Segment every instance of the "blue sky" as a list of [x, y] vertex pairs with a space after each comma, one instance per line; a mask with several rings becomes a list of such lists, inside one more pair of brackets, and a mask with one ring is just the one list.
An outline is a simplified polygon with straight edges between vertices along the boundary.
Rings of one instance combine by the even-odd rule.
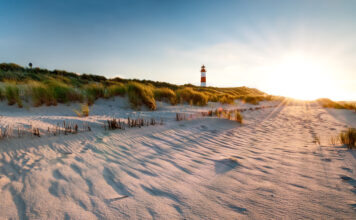
[[[314, 92], [311, 98], [328, 97], [340, 100], [356, 100], [356, 1], [320, 1], [316, 0], [304, 1], [247, 1], [183, 1], [153, 1], [147, 0], [135, 1], [95, 1], [91, 0], [35, 1], [0, 0], [0, 62], [14, 62], [25, 66], [30, 61], [36, 66], [51, 69], [62, 69], [82, 73], [90, 73], [114, 77], [148, 79], [181, 84], [190, 83], [198, 85], [200, 78], [199, 70], [202, 64], [207, 65], [207, 84], [215, 86], [245, 86], [254, 87], [273, 94], [292, 96], [303, 98], [304, 93]], [[297, 88], [306, 88], [303, 94], [298, 93]]]

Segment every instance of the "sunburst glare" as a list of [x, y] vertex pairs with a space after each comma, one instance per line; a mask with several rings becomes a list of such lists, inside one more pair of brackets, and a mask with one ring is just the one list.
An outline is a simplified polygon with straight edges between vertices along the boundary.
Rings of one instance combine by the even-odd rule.
[[334, 91], [329, 91], [333, 87], [334, 69], [333, 65], [325, 60], [321, 60], [300, 51], [296, 52], [293, 52], [284, 56], [273, 65], [270, 67], [270, 84], [273, 87], [271, 93], [282, 94], [288, 97], [297, 98], [295, 99], [311, 100], [327, 96], [339, 99], [338, 94]]

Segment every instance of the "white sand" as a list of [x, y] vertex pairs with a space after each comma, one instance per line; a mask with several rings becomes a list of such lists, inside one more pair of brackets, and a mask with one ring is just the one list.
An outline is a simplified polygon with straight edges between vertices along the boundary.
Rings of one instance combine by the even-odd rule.
[[[21, 109], [0, 103], [0, 125], [25, 126], [33, 125], [45, 131], [48, 127], [64, 120], [89, 123], [94, 131], [70, 135], [14, 138], [0, 141], [0, 219], [158, 219], [307, 219], [350, 219], [356, 217], [356, 155], [343, 147], [330, 147], [328, 141], [330, 136], [349, 126], [356, 127], [356, 113], [340, 110], [326, 110], [319, 107], [294, 106], [264, 109], [244, 112], [245, 125], [221, 119], [209, 118], [178, 122], [174, 121], [175, 112], [193, 112], [219, 106], [215, 104], [203, 108], [186, 106], [170, 106], [160, 103], [158, 111], [132, 112], [124, 99], [118, 98], [114, 100], [99, 100], [93, 107], [89, 118], [77, 118], [72, 110], [78, 105]], [[165, 125], [105, 132], [101, 126], [104, 120], [113, 116], [123, 118], [134, 116], [164, 118]], [[313, 143], [314, 137], [320, 137], [321, 145]], [[342, 181], [341, 175], [351, 178]]]

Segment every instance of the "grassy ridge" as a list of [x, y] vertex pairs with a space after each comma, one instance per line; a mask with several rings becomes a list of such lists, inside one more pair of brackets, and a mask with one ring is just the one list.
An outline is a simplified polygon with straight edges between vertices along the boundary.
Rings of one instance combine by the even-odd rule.
[[346, 102], [336, 102], [326, 98], [322, 98], [317, 100], [318, 103], [325, 108], [345, 109], [356, 111], [356, 103]]
[[208, 100], [208, 96], [203, 92], [201, 92], [193, 90], [193, 88], [189, 87], [184, 87], [186, 88], [181, 88], [176, 91], [177, 99], [178, 99], [180, 103], [188, 103], [192, 105], [194, 105], [203, 106], [207, 104]]
[[103, 76], [86, 74], [81, 74], [59, 70], [49, 70], [37, 68], [25, 68], [16, 64], [10, 63], [2, 63], [0, 66], [0, 100], [5, 98], [10, 106], [16, 104], [21, 108], [24, 101], [30, 103], [34, 106], [48, 105], [56, 105], [60, 103], [77, 102], [86, 103], [90, 105], [100, 98], [108, 98], [116, 96], [128, 96], [130, 102], [133, 108], [140, 108], [143, 104], [152, 110], [156, 110], [156, 100], [167, 102], [172, 104], [185, 103], [202, 106], [207, 104], [208, 101], [219, 102], [226, 104], [232, 104], [236, 98], [249, 103], [256, 104], [260, 101], [265, 100], [271, 100], [275, 98], [264, 93], [258, 90], [245, 87], [227, 88], [205, 87], [199, 87], [189, 84], [181, 86], [163, 82], [149, 81], [151, 80], [124, 79], [118, 78], [108, 79]]
[[156, 104], [152, 90], [153, 89], [148, 86], [135, 82], [131, 82], [127, 84], [127, 91], [129, 99], [130, 102], [133, 108], [138, 108], [144, 104], [145, 105], [151, 110], [155, 110], [156, 108]]
[[154, 98], [159, 101], [162, 101], [169, 102], [173, 105], [177, 103], [177, 99], [176, 94], [172, 89], [166, 88], [156, 88], [153, 90], [154, 94]]
[[349, 128], [346, 130], [341, 132], [339, 136], [341, 144], [347, 145], [348, 148], [351, 149], [355, 147], [356, 147], [356, 129], [354, 128]]

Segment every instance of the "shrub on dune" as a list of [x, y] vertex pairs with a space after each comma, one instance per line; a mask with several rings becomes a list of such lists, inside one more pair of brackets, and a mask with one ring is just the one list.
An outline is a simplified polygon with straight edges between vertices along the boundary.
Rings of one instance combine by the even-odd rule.
[[327, 108], [344, 109], [346, 109], [356, 111], [356, 104], [352, 103], [344, 102], [336, 102], [326, 98], [320, 98], [322, 99], [317, 99], [316, 102], [320, 104], [322, 107]]
[[208, 94], [208, 101], [213, 102], [219, 102], [219, 96], [215, 94]]
[[21, 66], [17, 64], [13, 63], [1, 63], [0, 66], [0, 70], [7, 71], [24, 71], [24, 68]]
[[55, 81], [52, 81], [48, 83], [48, 88], [53, 95], [54, 100], [59, 103], [66, 103], [70, 101], [80, 101], [81, 97], [81, 94], [77, 93], [73, 88], [63, 83]]
[[57, 104], [56, 100], [54, 98], [52, 93], [48, 87], [42, 83], [36, 82], [31, 82], [31, 84], [29, 86], [32, 99], [33, 103], [34, 106], [37, 107], [42, 105], [45, 104], [48, 106]]
[[230, 95], [223, 95], [218, 97], [218, 101], [222, 104], [233, 104], [234, 102], [234, 97]]
[[186, 87], [185, 88], [179, 89], [176, 92], [177, 98], [180, 103], [190, 103], [194, 105], [203, 106], [207, 104], [208, 102], [208, 98], [205, 94], [201, 92], [195, 91], [192, 88]]
[[264, 100], [263, 97], [259, 96], [244, 96], [243, 99], [244, 102], [255, 105], [259, 104], [260, 101]]
[[85, 94], [87, 99], [88, 105], [92, 105], [96, 99], [100, 98], [104, 97], [105, 91], [105, 90], [104, 86], [100, 83], [90, 83], [92, 84], [85, 85], [84, 88]]
[[107, 87], [105, 95], [105, 98], [109, 98], [115, 96], [124, 96], [126, 92], [126, 89], [124, 85], [120, 83], [120, 84], [111, 85]]
[[48, 106], [53, 105], [57, 105], [57, 103], [65, 103], [73, 101], [82, 101], [83, 98], [81, 93], [76, 91], [76, 90], [68, 85], [65, 84], [54, 80], [50, 81], [45, 83], [47, 84], [34, 81], [28, 83], [29, 88], [33, 103], [34, 106], [40, 106], [44, 104]]
[[241, 113], [240, 112], [240, 111], [235, 110], [234, 114], [235, 116], [235, 121], [239, 122], [241, 125], [243, 122], [243, 118]]
[[129, 82], [127, 85], [127, 91], [129, 100], [133, 108], [138, 108], [142, 105], [146, 105], [150, 110], [154, 110], [156, 109], [156, 105], [153, 92], [151, 87], [146, 85], [134, 82]]
[[353, 110], [355, 113], [356, 111], [356, 104], [351, 104], [345, 103], [344, 106], [346, 109]]
[[339, 136], [340, 142], [343, 144], [347, 145], [348, 148], [351, 149], [355, 147], [356, 145], [356, 129], [354, 128], [350, 128], [345, 131], [342, 131]]
[[85, 117], [89, 116], [90, 110], [88, 105], [86, 103], [85, 105], [81, 105], [81, 109], [79, 110], [74, 110], [74, 111], [77, 115], [79, 117]]
[[168, 88], [155, 88], [154, 91], [154, 98], [159, 101], [163, 101], [168, 102], [172, 104], [176, 104], [176, 95], [173, 90], [172, 90]]
[[16, 85], [8, 84], [5, 86], [5, 90], [4, 94], [8, 102], [8, 105], [13, 105], [17, 103], [19, 108], [23, 107], [22, 102], [20, 98], [19, 88]]
[[327, 98], [322, 98], [317, 100], [316, 100], [322, 107], [326, 108], [330, 108], [343, 109], [344, 107], [342, 105]]
[[0, 86], [0, 101], [4, 99], [4, 92], [2, 88]]

